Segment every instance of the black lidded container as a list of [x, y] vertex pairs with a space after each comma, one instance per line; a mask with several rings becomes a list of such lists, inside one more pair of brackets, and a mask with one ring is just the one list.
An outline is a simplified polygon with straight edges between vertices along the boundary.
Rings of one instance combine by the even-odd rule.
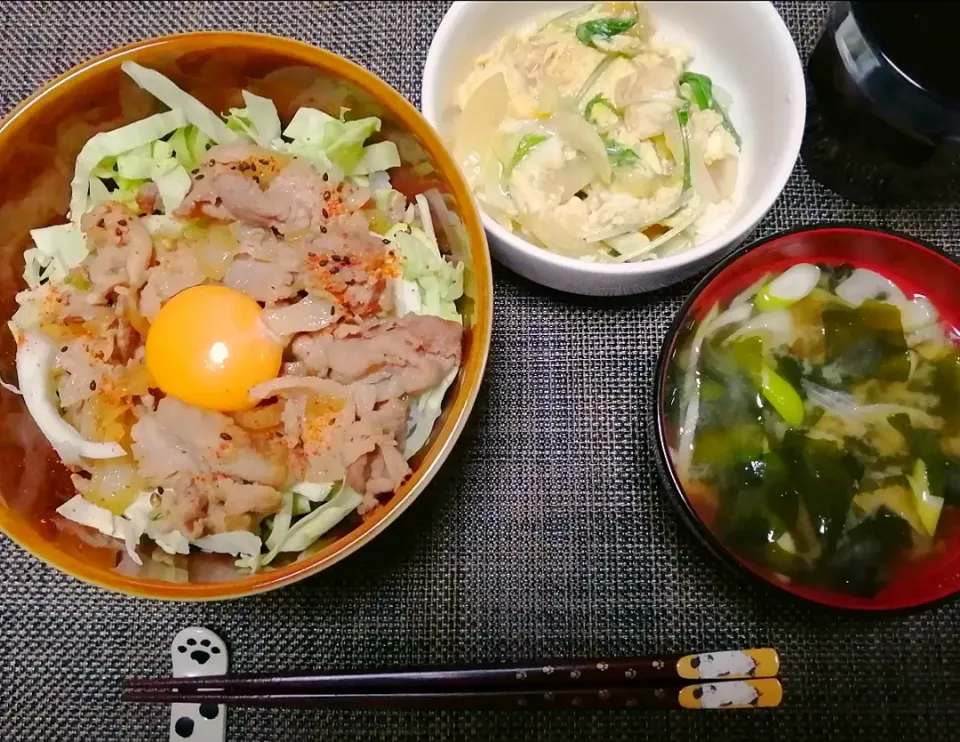
[[936, 2], [836, 2], [808, 64], [809, 109], [801, 156], [810, 175], [842, 196], [861, 204], [901, 204], [943, 199], [960, 183], [960, 65], [957, 38], [960, 33], [960, 3]]

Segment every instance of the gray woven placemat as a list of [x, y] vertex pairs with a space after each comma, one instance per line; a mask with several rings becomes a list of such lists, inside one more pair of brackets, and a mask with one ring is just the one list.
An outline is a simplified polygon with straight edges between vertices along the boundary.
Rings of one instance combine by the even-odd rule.
[[[378, 665], [497, 661], [558, 655], [602, 655], [774, 645], [785, 655], [786, 706], [775, 712], [350, 713], [235, 711], [229, 715], [230, 741], [389, 739], [717, 740], [955, 740], [960, 738], [960, 644], [952, 634], [960, 619], [960, 602], [920, 614], [875, 620], [827, 614], [730, 578], [679, 527], [656, 485], [644, 420], [650, 413], [652, 369], [665, 328], [691, 284], [647, 296], [614, 302], [590, 302], [558, 296], [498, 270], [494, 340], [484, 394], [463, 437], [432, 488], [395, 524], [361, 552], [312, 580], [276, 593], [226, 604], [180, 605], [150, 603], [107, 594], [62, 576], [0, 538], [0, 741], [166, 740], [167, 708], [125, 707], [116, 702], [122, 677], [169, 673], [168, 646], [175, 632], [191, 623], [209, 626], [228, 640], [237, 672], [292, 666], [359, 668]], [[182, 30], [233, 28], [285, 34], [329, 48], [365, 65], [418, 103], [420, 69], [445, 3], [195, 2], [99, 3], [7, 2], [0, 4], [0, 109], [5, 111], [43, 82], [94, 53], [143, 37]], [[826, 219], [853, 219], [892, 226], [960, 252], [960, 208], [903, 211], [864, 209], [848, 204], [814, 184], [799, 167], [759, 234]], [[825, 15], [824, 3], [779, 4], [805, 56]]]

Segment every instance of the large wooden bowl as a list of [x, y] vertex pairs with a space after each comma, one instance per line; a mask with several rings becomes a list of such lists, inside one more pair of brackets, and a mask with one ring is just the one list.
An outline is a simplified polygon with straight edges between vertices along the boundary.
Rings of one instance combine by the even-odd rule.
[[[278, 588], [321, 571], [363, 546], [401, 514], [428, 484], [454, 445], [478, 394], [490, 342], [492, 314], [492, 289], [489, 253], [481, 224], [467, 187], [434, 131], [405, 98], [372, 74], [334, 54], [291, 40], [251, 33], [211, 32], [162, 37], [122, 47], [72, 69], [22, 103], [0, 123], [0, 216], [0, 314], [5, 320], [16, 310], [15, 293], [24, 288], [22, 253], [29, 243], [28, 230], [65, 221], [75, 159], [84, 142], [96, 132], [116, 128], [162, 109], [120, 72], [120, 63], [131, 59], [161, 72], [216, 111], [242, 106], [242, 89], [273, 99], [284, 122], [301, 106], [313, 106], [337, 115], [342, 107], [351, 108], [351, 117], [375, 115], [383, 119], [383, 136], [397, 143], [404, 165], [391, 177], [395, 187], [410, 196], [433, 187], [453, 195], [467, 235], [466, 244], [450, 246], [466, 266], [465, 295], [460, 304], [466, 327], [462, 370], [427, 446], [412, 460], [413, 476], [388, 500], [364, 518], [346, 521], [307, 557], [252, 575], [238, 572], [229, 560], [206, 555], [191, 555], [179, 581], [168, 581], [169, 572], [148, 560], [138, 569], [107, 541], [65, 526], [53, 511], [74, 493], [68, 473], [30, 419], [19, 396], [0, 391], [0, 530], [37, 557], [78, 578], [106, 588], [143, 597], [194, 600], [227, 599]], [[15, 344], [5, 328], [0, 333], [0, 375], [13, 378]]]

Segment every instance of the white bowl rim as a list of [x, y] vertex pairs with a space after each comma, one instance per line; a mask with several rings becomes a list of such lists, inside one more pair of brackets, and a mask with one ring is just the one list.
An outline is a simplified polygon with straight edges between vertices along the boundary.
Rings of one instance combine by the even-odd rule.
[[[777, 41], [787, 52], [789, 63], [787, 74], [791, 82], [789, 129], [783, 143], [784, 153], [792, 156], [764, 184], [761, 198], [757, 199], [735, 220], [725, 225], [722, 231], [690, 250], [658, 259], [627, 263], [598, 263], [559, 255], [537, 246], [505, 228], [487, 214], [478, 201], [477, 206], [484, 228], [492, 235], [491, 248], [500, 240], [530, 259], [564, 270], [573, 270], [587, 275], [627, 277], [670, 273], [701, 260], [728, 247], [733, 247], [753, 229], [770, 209], [784, 189], [799, 155], [806, 117], [806, 91], [803, 67], [796, 44], [777, 9], [768, 0], [751, 0], [737, 5], [750, 7], [771, 26]], [[439, 123], [432, 113], [437, 110], [435, 75], [441, 53], [465, 13], [473, 6], [484, 4], [481, 0], [455, 0], [439, 25], [429, 48], [423, 72], [421, 92], [421, 113], [439, 133]]]

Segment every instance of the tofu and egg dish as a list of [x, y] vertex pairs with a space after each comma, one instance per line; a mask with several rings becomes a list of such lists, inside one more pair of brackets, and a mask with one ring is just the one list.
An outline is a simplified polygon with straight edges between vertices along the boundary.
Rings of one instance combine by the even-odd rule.
[[243, 91], [245, 106], [220, 117], [159, 73], [128, 61], [122, 71], [170, 110], [90, 138], [78, 155], [71, 191], [69, 222], [31, 231], [34, 245], [24, 253], [26, 289], [17, 295], [19, 309], [8, 324], [17, 342], [18, 389], [32, 418], [71, 472], [76, 495], [58, 509], [59, 516], [122, 541], [130, 559], [141, 565], [145, 556], [163, 561], [198, 550], [234, 555], [240, 568], [254, 570], [319, 548], [339, 522], [371, 513], [412, 472], [407, 460], [425, 445], [442, 410], [444, 394], [459, 373], [463, 327], [456, 303], [463, 293], [463, 265], [444, 257], [440, 246], [461, 238], [463, 228], [446, 195], [435, 189], [409, 199], [391, 186], [389, 171], [402, 163], [394, 142], [366, 143], [382, 127], [379, 118], [348, 119], [305, 106], [283, 127], [272, 100]]
[[453, 143], [455, 155], [483, 209], [502, 225], [554, 253], [587, 261], [624, 262], [655, 259], [686, 250], [723, 227], [735, 199], [741, 140], [727, 112], [732, 101], [707, 75], [690, 71], [691, 53], [685, 47], [659, 39], [647, 9], [638, 2], [605, 2], [582, 7], [505, 37], [491, 52], [480, 57], [458, 91]]

